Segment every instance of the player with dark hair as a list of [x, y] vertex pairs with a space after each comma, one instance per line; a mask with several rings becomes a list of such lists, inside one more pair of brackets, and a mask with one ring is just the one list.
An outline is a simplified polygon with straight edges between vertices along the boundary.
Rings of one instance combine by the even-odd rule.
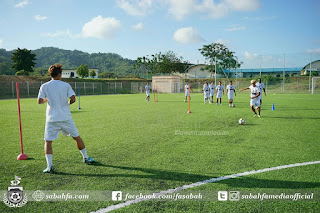
[[[53, 173], [52, 153], [53, 155], [52, 146], [52, 141], [57, 139], [60, 132], [66, 136], [71, 135], [76, 142], [77, 146], [81, 153], [83, 157], [83, 162], [87, 164], [94, 162], [94, 159], [88, 157], [86, 148], [83, 141], [79, 135], [78, 131], [72, 118], [69, 105], [75, 103], [75, 94], [73, 90], [69, 84], [61, 81], [62, 69], [62, 64], [55, 64], [50, 66], [48, 71], [51, 77], [51, 81], [41, 85], [38, 96], [38, 104], [42, 104], [47, 103], [46, 117], [45, 132], [44, 136], [45, 144], [45, 155], [47, 163], [47, 168], [42, 172], [47, 173]], [[70, 98], [69, 103], [67, 98]]]

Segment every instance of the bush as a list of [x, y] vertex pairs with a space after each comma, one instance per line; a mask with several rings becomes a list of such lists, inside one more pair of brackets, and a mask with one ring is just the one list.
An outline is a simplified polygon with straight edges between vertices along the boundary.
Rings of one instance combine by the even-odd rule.
[[16, 76], [20, 76], [27, 75], [28, 77], [29, 73], [30, 72], [26, 72], [23, 70], [21, 70], [15, 73]]

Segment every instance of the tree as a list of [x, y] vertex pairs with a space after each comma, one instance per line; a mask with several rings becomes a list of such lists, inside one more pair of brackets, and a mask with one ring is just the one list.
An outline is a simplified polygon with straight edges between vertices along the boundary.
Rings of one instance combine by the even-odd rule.
[[12, 68], [17, 72], [21, 70], [23, 74], [28, 75], [29, 75], [30, 72], [33, 72], [33, 67], [34, 67], [36, 63], [34, 62], [36, 59], [36, 54], [32, 53], [31, 54], [31, 50], [23, 49], [18, 48], [17, 50], [13, 51], [11, 58], [13, 64]]
[[148, 74], [149, 73], [159, 73], [184, 72], [185, 70], [189, 65], [188, 61], [184, 61], [182, 57], [178, 57], [173, 51], [169, 51], [164, 54], [160, 52], [156, 54], [152, 54], [150, 58], [149, 55], [141, 57], [137, 57], [136, 64], [134, 64], [134, 69], [137, 70], [143, 71]]
[[94, 78], [96, 76], [96, 72], [93, 70], [91, 70], [89, 74], [90, 74], [90, 76]]
[[214, 43], [207, 45], [203, 45], [203, 47], [199, 50], [201, 53], [205, 58], [205, 59], [209, 61], [209, 65], [207, 65], [205, 69], [210, 71], [214, 73], [216, 68], [218, 74], [219, 73], [222, 74], [224, 69], [229, 69], [240, 68], [242, 62], [237, 62], [239, 61], [235, 59], [236, 57], [233, 52], [228, 49], [225, 45], [218, 43]]
[[87, 65], [85, 64], [81, 64], [76, 70], [77, 75], [81, 77], [81, 78], [88, 77], [89, 73], [89, 70]]
[[0, 75], [11, 75], [13, 74], [12, 69], [12, 65], [8, 62], [4, 62], [0, 63]]

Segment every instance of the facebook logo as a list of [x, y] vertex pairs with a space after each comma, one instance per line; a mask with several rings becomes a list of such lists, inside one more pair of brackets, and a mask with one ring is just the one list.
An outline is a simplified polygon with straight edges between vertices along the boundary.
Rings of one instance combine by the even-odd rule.
[[121, 201], [122, 199], [122, 192], [120, 191], [112, 191], [112, 200], [115, 201]]

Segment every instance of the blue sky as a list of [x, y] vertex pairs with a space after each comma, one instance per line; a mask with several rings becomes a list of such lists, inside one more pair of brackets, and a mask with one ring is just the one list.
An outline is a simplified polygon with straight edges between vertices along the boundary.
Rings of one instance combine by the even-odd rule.
[[320, 59], [320, 0], [314, 0], [156, 0], [1, 0], [0, 7], [0, 47], [9, 50], [20, 48], [34, 49], [51, 46], [71, 50], [75, 49], [91, 53], [95, 52], [116, 53], [126, 58], [134, 59], [138, 57], [171, 50], [192, 63], [201, 63], [206, 62], [198, 50], [202, 45], [217, 42], [223, 43], [230, 49], [235, 52], [239, 59], [244, 62], [243, 67], [281, 67], [284, 63], [284, 53], [286, 59], [285, 63], [286, 67], [304, 66], [310, 59], [312, 52], [312, 59]]

